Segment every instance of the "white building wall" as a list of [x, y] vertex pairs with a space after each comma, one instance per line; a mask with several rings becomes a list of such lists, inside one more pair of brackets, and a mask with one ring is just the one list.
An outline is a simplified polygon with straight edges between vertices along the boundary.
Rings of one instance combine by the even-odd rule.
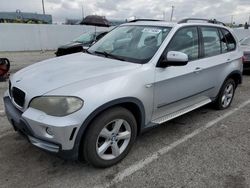
[[[55, 50], [59, 46], [67, 43], [78, 37], [80, 35], [88, 31], [94, 31], [96, 27], [92, 26], [72, 25], [54, 25], [32, 24], [12, 24], [0, 23], [0, 51], [24, 51], [47, 50]], [[96, 30], [108, 30], [108, 28], [97, 27]]]
[[[54, 25], [32, 24], [12, 24], [0, 23], [0, 51], [25, 51], [48, 50], [55, 50], [59, 46], [67, 43], [71, 41], [76, 38], [83, 33], [89, 31], [95, 31], [95, 26], [71, 25]], [[237, 36], [241, 39], [247, 36], [250, 36], [250, 30], [238, 29], [234, 29]], [[108, 28], [96, 27], [97, 30], [108, 30]]]

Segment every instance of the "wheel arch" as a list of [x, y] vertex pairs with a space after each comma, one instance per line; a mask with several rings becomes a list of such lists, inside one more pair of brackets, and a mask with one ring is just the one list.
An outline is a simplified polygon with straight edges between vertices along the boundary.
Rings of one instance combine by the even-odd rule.
[[[136, 98], [131, 97], [128, 97], [124, 98], [120, 98], [106, 103], [99, 107], [90, 114], [83, 123], [79, 129], [77, 134], [76, 137], [74, 147], [74, 151], [78, 152], [79, 155], [82, 153], [81, 150], [81, 146], [82, 140], [87, 131], [89, 126], [94, 119], [99, 115], [106, 110], [114, 107], [119, 106], [123, 107], [129, 110], [134, 116], [137, 122], [137, 134], [139, 134], [145, 123], [145, 111], [143, 103], [138, 99]], [[82, 157], [82, 156], [77, 156], [79, 157], [77, 158]]]
[[235, 81], [236, 85], [236, 87], [240, 84], [242, 84], [242, 72], [238, 71], [234, 71], [230, 73], [224, 81], [223, 83], [230, 78], [231, 78]]
[[218, 93], [214, 99], [214, 101], [216, 101], [218, 97], [220, 92], [223, 85], [228, 79], [232, 78], [235, 82], [236, 83], [236, 87], [240, 84], [242, 84], [242, 72], [241, 72], [237, 70], [232, 72], [224, 79], [224, 81], [220, 84]]

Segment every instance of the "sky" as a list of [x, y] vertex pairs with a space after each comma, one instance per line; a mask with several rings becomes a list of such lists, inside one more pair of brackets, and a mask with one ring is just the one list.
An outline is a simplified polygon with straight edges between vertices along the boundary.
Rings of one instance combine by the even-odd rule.
[[[51, 14], [53, 18], [53, 23], [63, 23], [66, 18], [75, 19], [81, 19], [84, 11], [84, 15], [95, 14], [105, 16], [108, 18], [117, 19], [125, 19], [133, 17], [142, 18], [164, 19], [169, 20], [170, 18], [172, 6], [174, 6], [174, 11], [173, 20], [177, 21], [183, 18], [189, 17], [210, 18], [216, 18], [216, 19], [230, 24], [232, 20], [236, 23], [244, 23], [249, 20], [250, 12], [250, 0], [177, 0], [44, 0], [46, 13]], [[31, 12], [42, 13], [42, 0], [0, 0], [0, 11], [12, 12], [18, 9], [22, 12]]]

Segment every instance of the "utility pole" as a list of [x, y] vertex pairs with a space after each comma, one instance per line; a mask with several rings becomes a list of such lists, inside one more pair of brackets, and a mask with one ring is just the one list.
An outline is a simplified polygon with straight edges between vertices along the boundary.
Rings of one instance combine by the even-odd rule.
[[82, 0], [82, 17], [83, 19], [85, 15], [84, 14], [84, 0]]
[[171, 6], [172, 9], [171, 14], [170, 20], [172, 23], [174, 11], [174, 6]]
[[248, 24], [250, 27], [250, 14], [249, 16]]
[[84, 8], [82, 4], [82, 18], [84, 18]]
[[233, 27], [233, 25], [234, 15], [231, 15], [231, 27]]
[[45, 14], [45, 13], [44, 0], [42, 0], [42, 2], [43, 14]]

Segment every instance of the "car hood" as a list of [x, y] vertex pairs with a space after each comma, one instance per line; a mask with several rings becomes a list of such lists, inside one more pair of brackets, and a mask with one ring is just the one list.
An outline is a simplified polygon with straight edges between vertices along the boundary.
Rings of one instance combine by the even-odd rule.
[[243, 52], [249, 52], [250, 54], [250, 46], [242, 45], [241, 44], [241, 48]]
[[71, 42], [71, 43], [64, 45], [60, 46], [59, 49], [66, 49], [76, 47], [82, 46], [85, 44], [78, 42]]
[[30, 93], [33, 97], [36, 96], [43, 95], [51, 91], [80, 81], [84, 81], [95, 78], [107, 75], [108, 76], [119, 73], [125, 71], [127, 71], [138, 68], [142, 65], [101, 57], [82, 53], [77, 53], [71, 55], [55, 58], [38, 63], [30, 66], [21, 70], [15, 74], [13, 76], [11, 79], [12, 85], [21, 89], [25, 91], [23, 92]]

